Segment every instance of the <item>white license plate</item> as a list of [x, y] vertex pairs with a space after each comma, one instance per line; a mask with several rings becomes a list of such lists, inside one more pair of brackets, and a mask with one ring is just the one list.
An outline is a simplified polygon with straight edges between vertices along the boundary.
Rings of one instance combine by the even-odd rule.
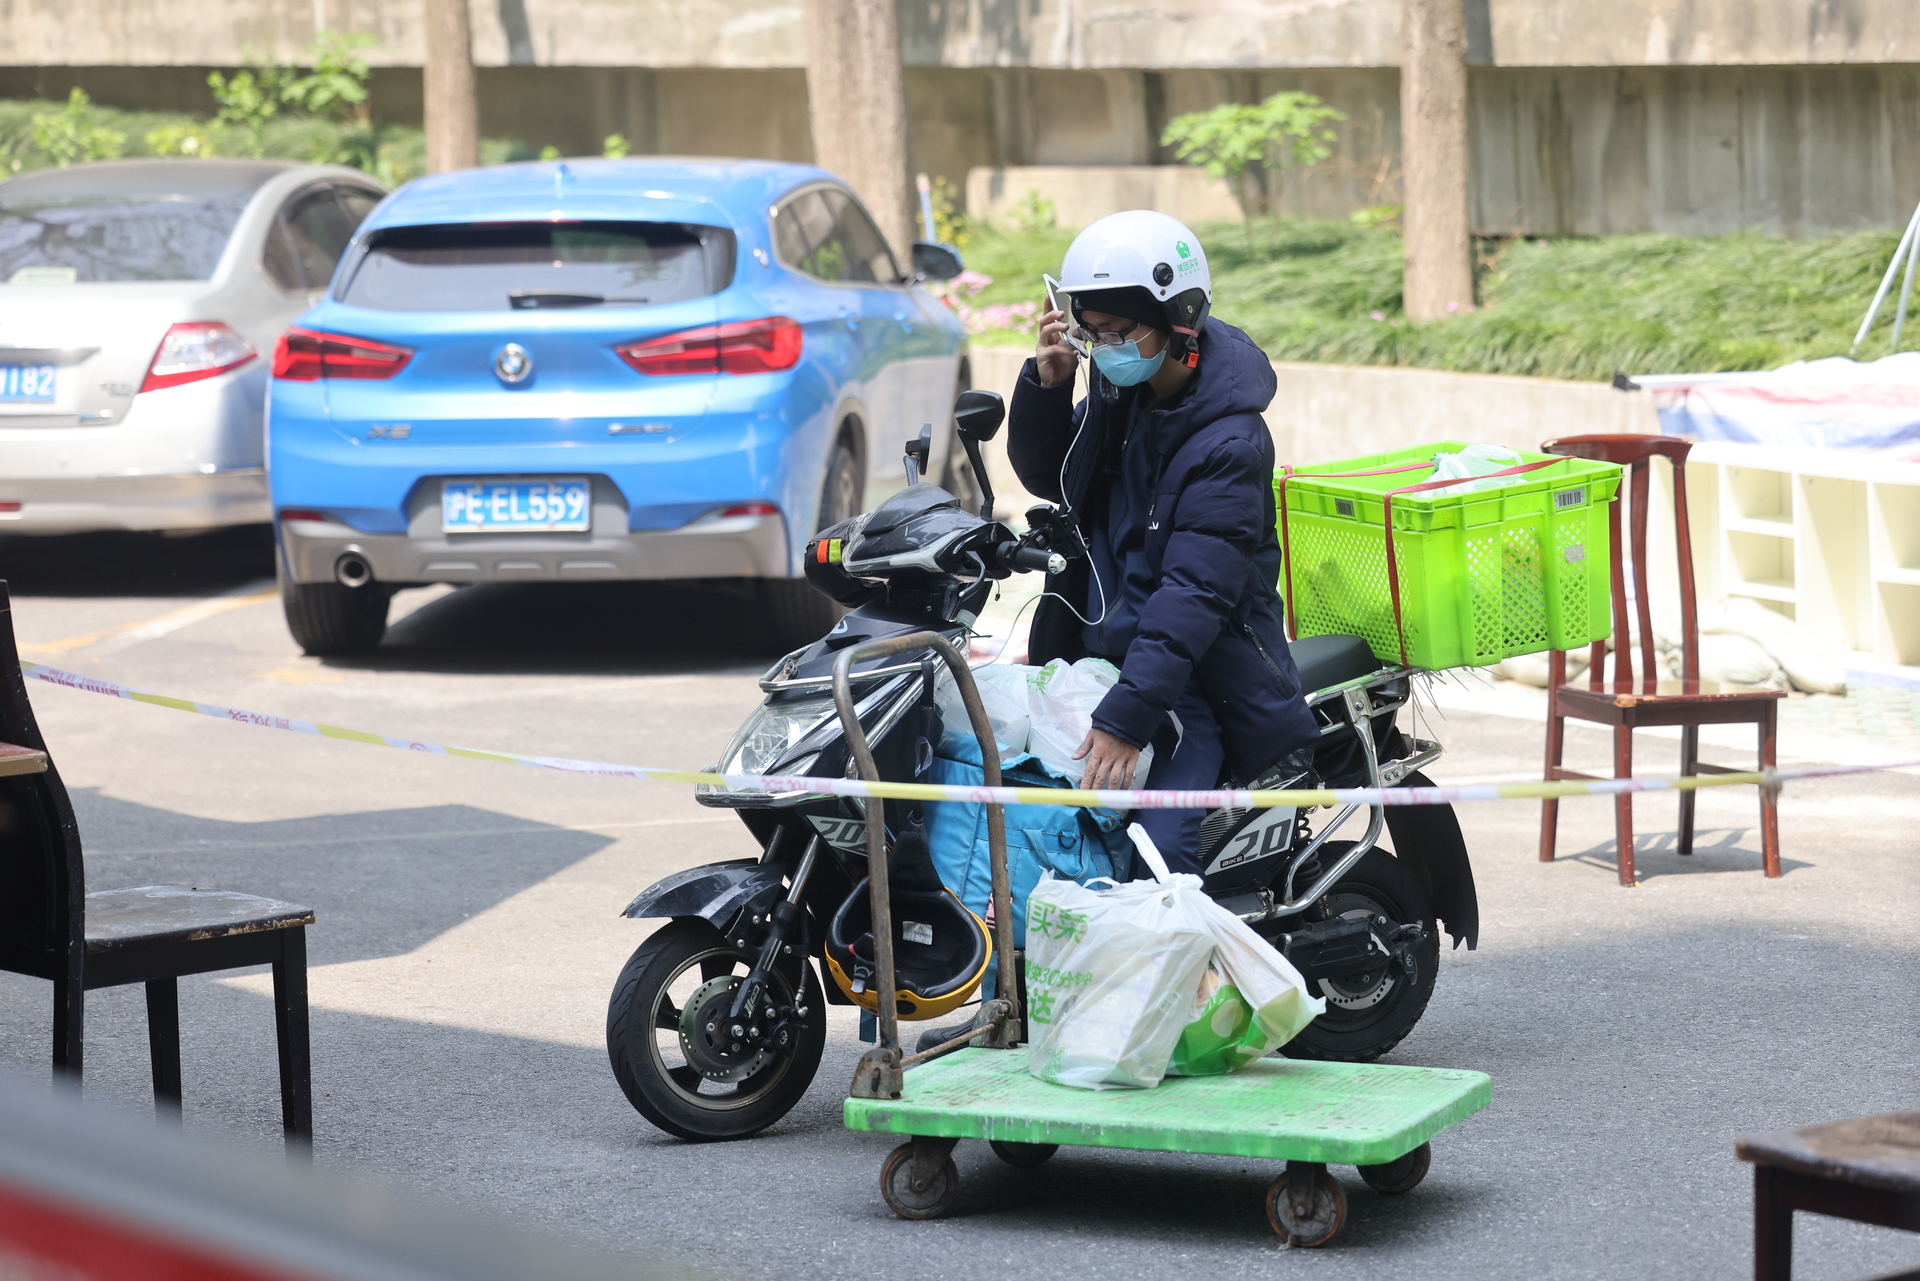
[[590, 484], [585, 478], [559, 478], [535, 481], [453, 480], [442, 483], [442, 531], [449, 533], [508, 532], [585, 532], [591, 528]]
[[49, 403], [55, 400], [56, 382], [55, 366], [51, 364], [0, 364], [0, 402], [25, 403]]

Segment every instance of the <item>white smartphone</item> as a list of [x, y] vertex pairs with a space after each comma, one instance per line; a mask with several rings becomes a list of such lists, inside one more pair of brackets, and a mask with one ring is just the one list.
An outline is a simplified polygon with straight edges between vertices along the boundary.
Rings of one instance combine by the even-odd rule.
[[1043, 281], [1047, 295], [1048, 311], [1061, 312], [1070, 327], [1061, 334], [1062, 341], [1083, 357], [1091, 357], [1091, 344], [1076, 339], [1071, 335], [1075, 323], [1069, 296], [1059, 292], [1062, 283], [1043, 272]]

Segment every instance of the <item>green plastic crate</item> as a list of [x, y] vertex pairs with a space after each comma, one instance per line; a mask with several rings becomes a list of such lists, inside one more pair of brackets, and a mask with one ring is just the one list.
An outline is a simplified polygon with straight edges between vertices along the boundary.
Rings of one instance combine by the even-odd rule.
[[[1623, 469], [1613, 464], [1523, 452], [1524, 462], [1556, 459], [1555, 465], [1518, 476], [1498, 488], [1465, 493], [1447, 489], [1395, 496], [1392, 508], [1406, 662], [1427, 669], [1489, 664], [1517, 655], [1583, 646], [1610, 634], [1608, 505], [1615, 500]], [[1465, 449], [1465, 442], [1447, 441], [1294, 469], [1286, 482], [1279, 524], [1286, 559], [1280, 584], [1298, 635], [1359, 634], [1383, 661], [1402, 661], [1402, 629], [1396, 625], [1387, 569], [1383, 514], [1386, 494], [1431, 479], [1431, 467], [1369, 476], [1328, 475], [1390, 468]], [[1283, 493], [1281, 472], [1275, 478], [1276, 497]]]

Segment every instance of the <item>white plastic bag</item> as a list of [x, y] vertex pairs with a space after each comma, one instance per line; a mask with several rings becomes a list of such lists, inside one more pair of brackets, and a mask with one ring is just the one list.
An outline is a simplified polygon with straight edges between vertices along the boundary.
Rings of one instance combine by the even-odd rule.
[[[1077, 782], [1084, 774], [1084, 763], [1073, 758], [1090, 731], [1093, 714], [1108, 691], [1119, 681], [1119, 671], [1109, 662], [1095, 658], [1085, 658], [1071, 664], [1057, 659], [1039, 668], [1027, 668], [1030, 727], [1026, 748], [1052, 773]], [[1143, 787], [1152, 762], [1152, 747], [1143, 748], [1133, 778], [1133, 787]]]
[[1046, 875], [1028, 899], [1026, 991], [1030, 1073], [1044, 1081], [1087, 1089], [1150, 1088], [1160, 1083], [1215, 949], [1203, 906], [1210, 905], [1196, 876], [1177, 876], [1168, 883], [1131, 882], [1098, 891]]
[[[970, 670], [1003, 758], [1019, 755], [1028, 750], [1030, 716], [1028, 683], [1031, 674], [1040, 669], [1019, 665], [984, 664]], [[971, 722], [953, 677], [943, 666], [936, 682], [935, 698], [945, 732], [972, 735]]]
[[[1203, 895], [1205, 915], [1215, 948], [1170, 1056], [1167, 1075], [1212, 1075], [1239, 1069], [1283, 1046], [1325, 1010], [1325, 999], [1310, 996], [1305, 980], [1291, 964], [1238, 917]], [[1128, 832], [1144, 862], [1162, 882], [1174, 879], [1146, 831], [1136, 822]]]
[[[1484, 444], [1471, 444], [1458, 452], [1439, 452], [1431, 457], [1436, 469], [1429, 479], [1433, 481], [1472, 478], [1488, 478], [1493, 473], [1519, 465], [1524, 461], [1518, 452], [1508, 448]], [[1495, 488], [1522, 479], [1521, 475], [1488, 479], [1476, 479], [1468, 483], [1448, 487], [1443, 493], [1460, 494]]]
[[1248, 1026], [1226, 1050], [1226, 1070], [1234, 1070], [1285, 1045], [1325, 1010], [1325, 999], [1310, 995], [1306, 982], [1291, 963], [1234, 914], [1209, 899], [1207, 903], [1215, 948], [1214, 963], [1249, 1009]]

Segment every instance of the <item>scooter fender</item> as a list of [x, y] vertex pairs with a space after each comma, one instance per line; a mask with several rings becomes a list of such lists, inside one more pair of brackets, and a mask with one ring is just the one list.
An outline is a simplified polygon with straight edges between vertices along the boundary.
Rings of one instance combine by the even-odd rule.
[[642, 891], [621, 913], [627, 918], [699, 917], [724, 933], [742, 911], [750, 907], [766, 912], [785, 894], [781, 869], [749, 859], [694, 867], [673, 874]]
[[[1479, 924], [1477, 894], [1469, 857], [1456, 815], [1450, 805], [1421, 806], [1393, 806], [1386, 808], [1386, 822], [1396, 855], [1403, 861], [1426, 892], [1435, 913], [1453, 939], [1456, 948], [1464, 941], [1469, 951], [1476, 949]], [[1434, 784], [1418, 771], [1407, 775], [1399, 786], [1431, 788]]]

